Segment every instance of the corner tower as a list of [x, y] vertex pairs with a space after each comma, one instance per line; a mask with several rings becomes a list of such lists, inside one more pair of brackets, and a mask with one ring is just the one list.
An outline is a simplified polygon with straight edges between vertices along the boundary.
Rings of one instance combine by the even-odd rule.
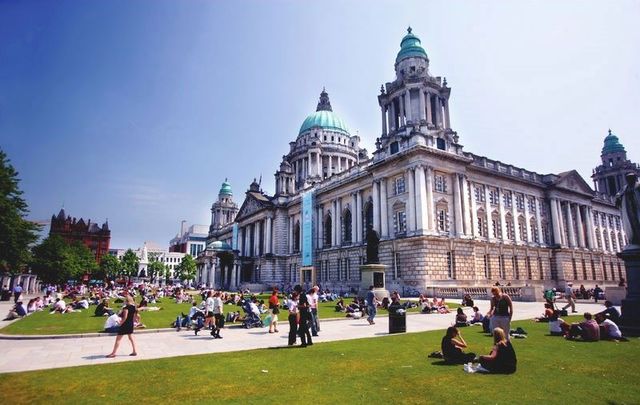
[[419, 39], [409, 26], [406, 35], [402, 38], [395, 62], [396, 79], [382, 86], [378, 98], [381, 109], [382, 127], [381, 136], [376, 143], [377, 148], [374, 159], [380, 159], [403, 150], [414, 144], [419, 144], [456, 154], [462, 155], [462, 146], [458, 144], [458, 135], [450, 128], [449, 99], [451, 90], [447, 85], [446, 79], [432, 76], [429, 71], [429, 58]]
[[216, 231], [233, 222], [238, 211], [238, 206], [233, 200], [233, 196], [231, 186], [227, 179], [225, 179], [220, 188], [217, 201], [212, 204], [211, 213], [212, 211], [212, 218], [209, 233]]
[[625, 175], [631, 171], [640, 176], [640, 169], [637, 164], [627, 159], [626, 151], [623, 145], [619, 142], [619, 138], [609, 129], [608, 134], [605, 138], [603, 147], [601, 153], [601, 160], [602, 164], [596, 167], [593, 171], [592, 177], [596, 190], [600, 193], [614, 197], [625, 183]]

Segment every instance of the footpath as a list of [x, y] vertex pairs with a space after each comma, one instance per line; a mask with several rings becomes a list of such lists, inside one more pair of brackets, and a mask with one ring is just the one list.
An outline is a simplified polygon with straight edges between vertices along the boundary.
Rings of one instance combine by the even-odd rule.
[[[289, 328], [285, 313], [280, 314], [279, 333], [268, 334], [268, 328], [245, 329], [231, 324], [224, 328], [222, 333], [223, 339], [214, 339], [204, 330], [196, 337], [192, 331], [158, 330], [167, 333], [134, 333], [139, 356], [133, 357], [128, 355], [131, 349], [128, 339], [123, 338], [118, 356], [112, 359], [103, 357], [111, 351], [115, 339], [114, 335], [83, 337], [59, 337], [48, 339], [8, 339], [6, 335], [0, 342], [0, 373], [111, 363], [203, 354], [230, 352], [286, 346]], [[377, 317], [374, 325], [369, 325], [365, 319], [345, 319], [322, 320], [319, 336], [313, 338], [313, 343], [388, 336], [388, 317]], [[407, 316], [407, 333], [446, 329], [454, 323], [455, 311], [449, 314], [412, 314]], [[514, 320], [532, 319], [543, 312], [543, 304], [539, 302], [514, 302]], [[578, 312], [598, 312], [604, 309], [603, 304], [585, 303], [577, 303]], [[476, 304], [484, 314], [489, 310], [489, 302], [485, 300], [476, 300]], [[6, 315], [5, 305], [0, 305], [0, 316]], [[464, 313], [471, 314], [471, 308], [466, 308]], [[470, 326], [471, 331], [480, 326]], [[312, 346], [305, 350], [313, 350]]]

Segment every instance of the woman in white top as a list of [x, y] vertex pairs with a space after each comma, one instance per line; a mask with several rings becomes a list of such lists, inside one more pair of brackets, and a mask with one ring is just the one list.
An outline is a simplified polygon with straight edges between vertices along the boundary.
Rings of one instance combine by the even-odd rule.
[[295, 345], [297, 338], [297, 333], [299, 321], [298, 300], [298, 292], [293, 292], [290, 297], [287, 301], [287, 306], [289, 313], [288, 319], [290, 328], [289, 332], [288, 343], [289, 346]]

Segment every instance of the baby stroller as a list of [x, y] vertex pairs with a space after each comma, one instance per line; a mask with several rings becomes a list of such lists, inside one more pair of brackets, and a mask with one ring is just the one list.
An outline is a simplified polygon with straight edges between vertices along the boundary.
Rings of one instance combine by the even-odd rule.
[[259, 327], [263, 327], [263, 324], [261, 320], [260, 316], [251, 311], [250, 301], [246, 300], [242, 303], [242, 308], [245, 314], [245, 317], [243, 321], [242, 326], [247, 329], [252, 328]]

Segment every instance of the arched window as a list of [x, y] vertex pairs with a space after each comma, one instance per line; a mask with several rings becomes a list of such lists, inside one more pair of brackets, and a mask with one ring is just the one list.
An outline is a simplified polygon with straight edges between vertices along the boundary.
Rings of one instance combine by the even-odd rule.
[[325, 219], [324, 228], [324, 245], [328, 247], [332, 246], [332, 220], [331, 215], [327, 215]]
[[299, 252], [300, 250], [300, 222], [298, 221], [297, 220], [294, 229], [294, 252]]
[[343, 214], [343, 241], [346, 243], [351, 243], [352, 241], [352, 217], [351, 213], [349, 209], [346, 209]]
[[518, 217], [518, 229], [520, 237], [520, 240], [528, 242], [526, 228], [527, 230], [526, 222], [523, 216], [519, 216], [521, 217]]
[[496, 239], [502, 237], [502, 234], [500, 218], [499, 214], [497, 212], [493, 212], [491, 218], [492, 223], [491, 224], [491, 237]]

